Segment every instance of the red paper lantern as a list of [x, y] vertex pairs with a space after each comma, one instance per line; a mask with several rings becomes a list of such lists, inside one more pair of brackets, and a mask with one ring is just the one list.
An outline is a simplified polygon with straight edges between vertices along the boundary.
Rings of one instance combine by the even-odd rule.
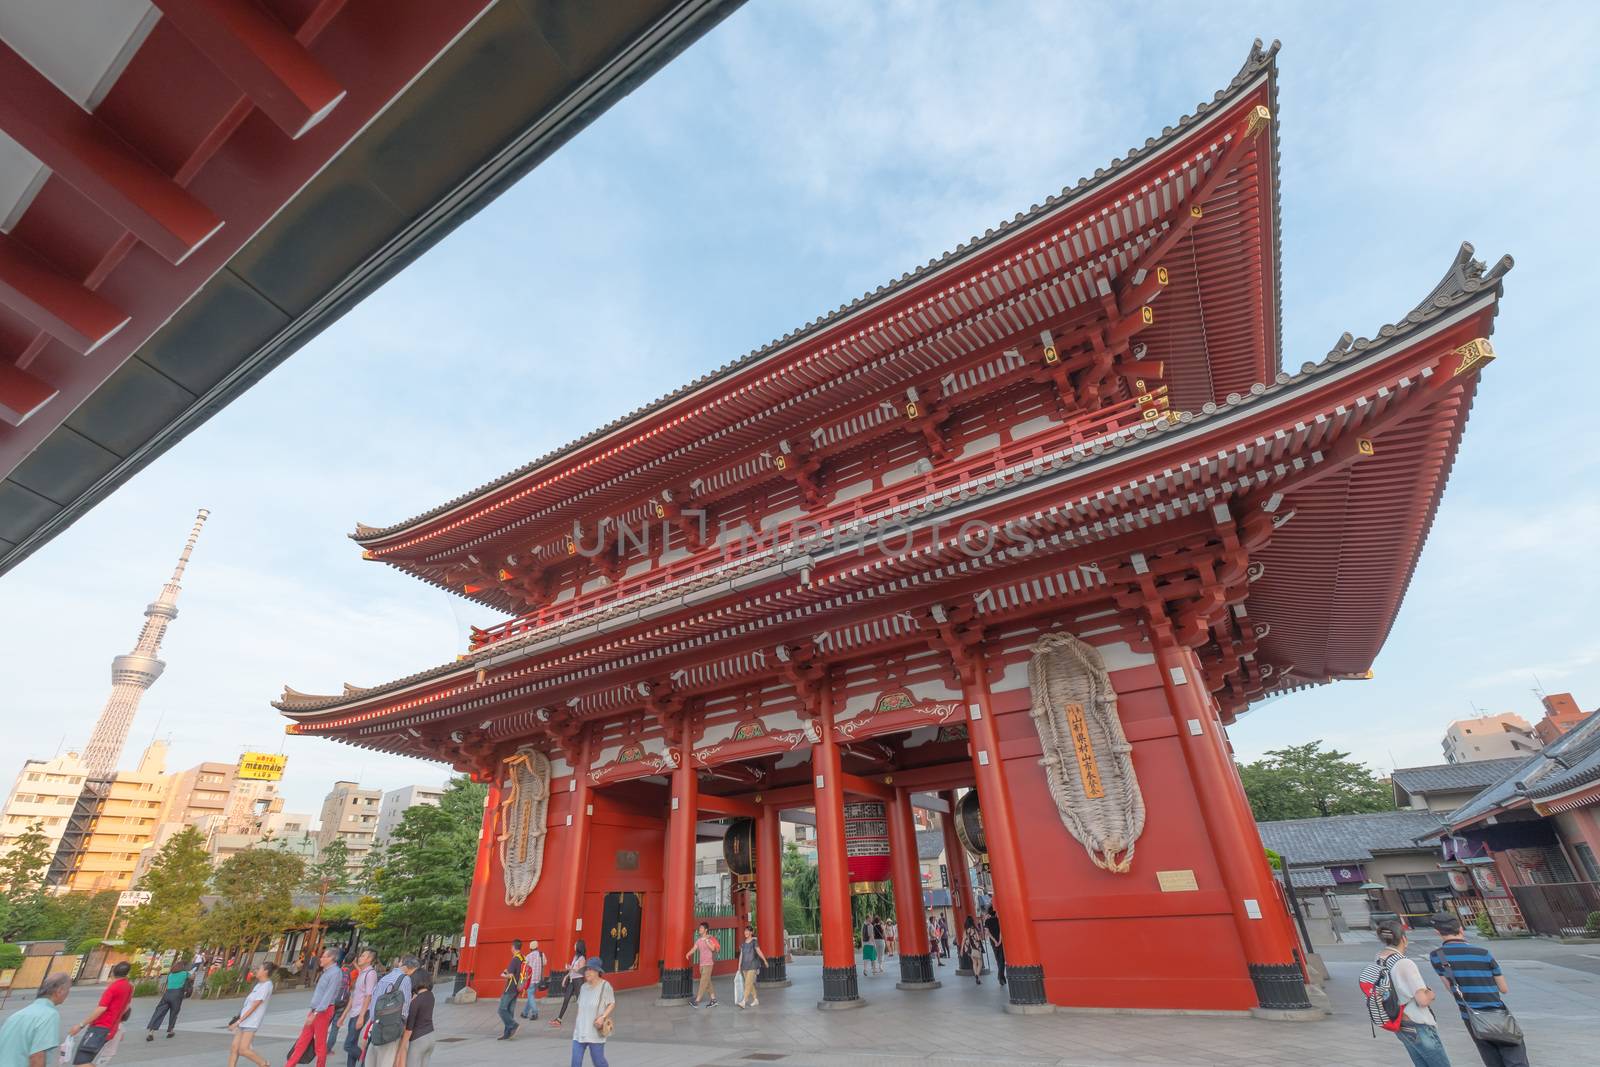
[[889, 884], [891, 861], [886, 809], [883, 802], [872, 800], [847, 803], [844, 808], [845, 842], [848, 874], [852, 893], [857, 895], [887, 892]]

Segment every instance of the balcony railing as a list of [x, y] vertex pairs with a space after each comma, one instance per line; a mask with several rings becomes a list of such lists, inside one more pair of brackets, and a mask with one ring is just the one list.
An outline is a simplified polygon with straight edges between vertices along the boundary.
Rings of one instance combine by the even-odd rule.
[[[1167, 417], [1164, 396], [1153, 400], [1136, 398], [1120, 401], [1094, 414], [950, 463], [935, 465], [930, 471], [806, 515], [803, 521], [826, 530], [892, 510], [917, 499], [1053, 454], [1121, 442], [1137, 430]], [[780, 530], [753, 533], [733, 551], [709, 547], [680, 560], [555, 605], [548, 605], [491, 628], [473, 628], [469, 650], [474, 651], [555, 623], [572, 620], [709, 570], [712, 566], [740, 562], [773, 545]]]

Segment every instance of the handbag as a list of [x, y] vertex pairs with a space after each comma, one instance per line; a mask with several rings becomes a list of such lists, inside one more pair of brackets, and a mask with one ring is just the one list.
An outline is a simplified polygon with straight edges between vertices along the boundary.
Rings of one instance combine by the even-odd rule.
[[[600, 1037], [604, 1039], [611, 1037], [615, 1029], [615, 1001], [614, 992], [612, 992], [611, 1001], [612, 1008], [611, 1014], [597, 1021], [595, 1028]], [[612, 991], [609, 983], [603, 983], [602, 993], [598, 1001], [603, 1006], [605, 999], [605, 993]]]
[[88, 1064], [92, 1062], [104, 1046], [109, 1036], [109, 1027], [93, 1026], [84, 1031], [78, 1039], [70, 1062], [74, 1064]]
[[1508, 1008], [1477, 1008], [1470, 1004], [1462, 995], [1452, 967], [1446, 955], [1441, 950], [1440, 959], [1446, 976], [1449, 980], [1457, 1000], [1466, 1011], [1468, 1029], [1477, 1040], [1498, 1046], [1521, 1046], [1524, 1042], [1524, 1035], [1517, 1020]]

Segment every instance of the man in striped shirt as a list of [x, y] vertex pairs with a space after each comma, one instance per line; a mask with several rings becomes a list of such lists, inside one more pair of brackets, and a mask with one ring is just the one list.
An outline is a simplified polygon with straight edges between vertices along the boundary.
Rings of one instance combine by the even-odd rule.
[[1471, 944], [1464, 937], [1460, 920], [1452, 914], [1438, 914], [1429, 923], [1441, 934], [1442, 944], [1429, 954], [1430, 963], [1454, 994], [1463, 1020], [1486, 1067], [1530, 1067], [1525, 1044], [1503, 1046], [1480, 1040], [1473, 1034], [1467, 1006], [1480, 1010], [1506, 1008], [1502, 996], [1507, 990], [1507, 983], [1496, 960], [1486, 948]]

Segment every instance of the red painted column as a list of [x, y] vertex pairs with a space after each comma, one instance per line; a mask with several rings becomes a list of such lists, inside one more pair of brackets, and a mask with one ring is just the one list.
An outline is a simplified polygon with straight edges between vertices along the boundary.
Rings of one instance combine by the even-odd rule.
[[466, 943], [461, 952], [458, 964], [458, 972], [468, 975], [468, 982], [476, 991], [475, 976], [477, 953], [477, 934], [492, 890], [490, 884], [492, 858], [494, 854], [494, 828], [501, 801], [501, 782], [497, 776], [489, 785], [481, 828], [464, 931]]
[[892, 882], [898, 931], [900, 978], [897, 989], [936, 989], [942, 984], [933, 978], [933, 967], [929, 949], [918, 846], [909, 790], [896, 788], [894, 799], [886, 803], [892, 867]]
[[852, 916], [844, 828], [844, 795], [840, 749], [835, 736], [831, 684], [824, 680], [818, 694], [817, 724], [821, 738], [812, 748], [813, 793], [817, 828], [817, 845], [824, 997], [818, 1006], [825, 1009], [855, 1007], [864, 1004], [859, 995], [855, 963]]
[[975, 915], [975, 906], [968, 872], [969, 861], [955, 828], [957, 796], [954, 790], [946, 790], [939, 794], [949, 810], [939, 816], [943, 833], [947, 871], [953, 914], [953, 920], [949, 933], [951, 948], [957, 959], [957, 976], [971, 976], [971, 967], [961, 967], [961, 941], [967, 916]]
[[781, 837], [780, 810], [777, 805], [763, 805], [756, 825], [756, 918], [757, 940], [768, 961], [758, 976], [758, 985], [766, 988], [790, 985], [786, 975], [786, 948], [783, 914], [782, 842]]
[[1290, 917], [1283, 906], [1256, 826], [1233, 765], [1214, 700], [1203, 687], [1204, 673], [1192, 651], [1158, 635], [1152, 643], [1162, 683], [1176, 723], [1178, 736], [1224, 884], [1259, 1005], [1266, 1009], [1308, 1010], [1311, 1006], [1304, 987], [1304, 974], [1295, 954], [1297, 940]]
[[671, 795], [667, 834], [661, 947], [664, 963], [661, 996], [657, 1004], [663, 1006], [688, 1005], [693, 993], [693, 964], [685, 956], [693, 943], [696, 826], [698, 813], [698, 780], [693, 765], [693, 713], [687, 710], [682, 713], [677, 740], [679, 762], [671, 778]]
[[[567, 753], [573, 776], [568, 795], [569, 799], [566, 834], [569, 845], [562, 871], [563, 881], [560, 888], [557, 936], [547, 955], [554, 965], [561, 966], [572, 958], [577, 940], [585, 939], [582, 929], [582, 910], [588, 863], [591, 816], [589, 810], [592, 799], [592, 784], [588, 774], [592, 760], [592, 730], [585, 729], [575, 751]], [[596, 938], [586, 945], [597, 954], [599, 946]]]
[[1008, 984], [1008, 1011], [1049, 1010], [1045, 995], [1042, 963], [1032, 923], [1020, 841], [1012, 811], [1008, 783], [1003, 772], [999, 739], [983, 652], [973, 651], [972, 680], [965, 685], [969, 711], [968, 733], [993, 883], [993, 902], [1000, 921]]
[[958, 798], [955, 790], [944, 790], [939, 795], [949, 810], [939, 816], [944, 838], [946, 863], [956, 927], [952, 934], [964, 928], [966, 916], [976, 914], [969, 874], [969, 860], [955, 828], [956, 809]]

